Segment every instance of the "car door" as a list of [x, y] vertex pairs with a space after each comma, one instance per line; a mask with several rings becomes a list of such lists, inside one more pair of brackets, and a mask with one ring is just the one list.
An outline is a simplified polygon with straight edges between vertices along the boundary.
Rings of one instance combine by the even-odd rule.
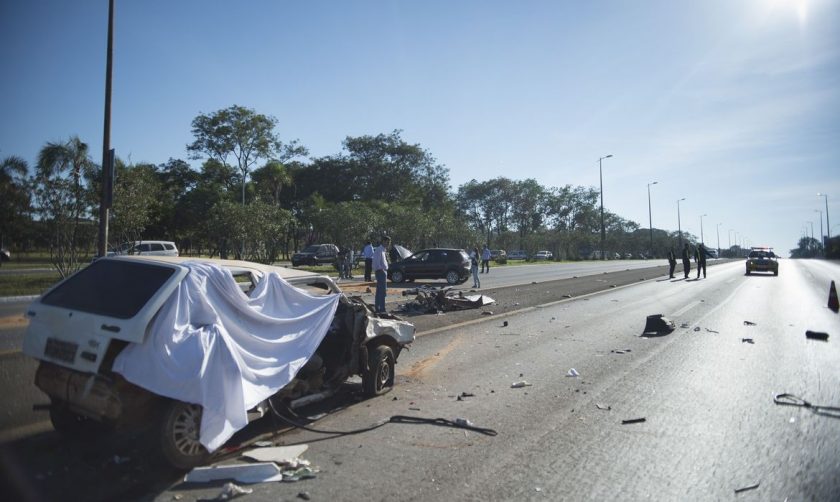
[[448, 264], [452, 257], [449, 255], [455, 251], [437, 250], [432, 250], [430, 253], [429, 262], [426, 268], [426, 273], [425, 277], [430, 278], [441, 278], [445, 277]]
[[427, 272], [426, 270], [428, 263], [429, 253], [425, 251], [421, 251], [407, 258], [401, 262], [402, 264], [403, 270], [405, 277], [409, 279], [422, 278], [426, 277]]

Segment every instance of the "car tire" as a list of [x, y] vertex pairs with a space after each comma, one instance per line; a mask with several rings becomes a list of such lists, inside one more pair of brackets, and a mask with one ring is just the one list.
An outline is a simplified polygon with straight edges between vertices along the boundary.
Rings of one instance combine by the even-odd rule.
[[160, 451], [165, 461], [172, 466], [178, 469], [190, 469], [205, 464], [210, 459], [210, 454], [199, 440], [202, 409], [199, 405], [172, 400], [166, 404], [160, 421], [159, 438]]
[[746, 275], [751, 275], [751, 271], [748, 269], [746, 269]]
[[774, 276], [778, 276], [779, 272], [778, 274], [778, 270], [775, 270], [774, 272]]
[[405, 281], [405, 275], [403, 271], [401, 270], [394, 270], [391, 274], [391, 278], [392, 282], [397, 283], [401, 283]]
[[446, 274], [446, 280], [449, 285], [455, 285], [461, 282], [461, 278], [457, 270], [449, 270]]
[[61, 435], [69, 438], [90, 437], [103, 432], [108, 432], [110, 428], [108, 425], [93, 419], [76, 413], [67, 408], [65, 404], [61, 402], [53, 402], [49, 409], [49, 417], [54, 429]]
[[391, 390], [394, 384], [395, 370], [395, 357], [391, 348], [386, 345], [380, 345], [369, 351], [368, 362], [368, 367], [362, 376], [362, 381], [364, 393], [366, 397], [373, 397], [384, 394]]

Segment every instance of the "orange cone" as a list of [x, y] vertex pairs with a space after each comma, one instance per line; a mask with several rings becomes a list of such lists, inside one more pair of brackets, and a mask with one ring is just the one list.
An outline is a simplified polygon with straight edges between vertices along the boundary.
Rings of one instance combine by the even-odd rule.
[[838, 301], [838, 297], [837, 292], [834, 281], [832, 281], [830, 287], [829, 293], [828, 308], [837, 313], [840, 308], [840, 304]]

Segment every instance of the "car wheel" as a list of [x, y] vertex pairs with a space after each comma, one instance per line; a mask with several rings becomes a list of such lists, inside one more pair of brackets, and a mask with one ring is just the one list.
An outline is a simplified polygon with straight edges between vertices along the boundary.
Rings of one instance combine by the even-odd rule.
[[778, 276], [778, 270], [775, 270], [774, 272], [774, 276]]
[[70, 437], [89, 437], [99, 433], [108, 431], [107, 425], [85, 416], [76, 413], [68, 409], [66, 405], [60, 402], [53, 402], [49, 409], [50, 420], [55, 430], [63, 436]]
[[748, 269], [746, 269], [746, 275], [750, 275], [751, 273], [752, 272]]
[[446, 279], [448, 284], [451, 285], [455, 285], [459, 283], [461, 278], [456, 270], [449, 270], [446, 274]]
[[391, 278], [392, 282], [397, 283], [401, 283], [405, 281], [405, 276], [403, 271], [399, 270], [394, 270], [391, 274]]
[[379, 345], [369, 352], [368, 368], [362, 376], [364, 394], [368, 397], [374, 397], [388, 392], [394, 386], [395, 368], [395, 358], [392, 349], [385, 345]]
[[165, 407], [160, 424], [160, 449], [165, 460], [172, 466], [179, 469], [190, 469], [205, 464], [211, 456], [199, 440], [202, 409], [199, 405], [177, 401], [171, 401]]

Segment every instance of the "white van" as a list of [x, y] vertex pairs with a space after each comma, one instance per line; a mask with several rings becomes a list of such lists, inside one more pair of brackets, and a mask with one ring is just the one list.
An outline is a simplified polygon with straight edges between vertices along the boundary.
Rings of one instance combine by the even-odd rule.
[[117, 248], [112, 252], [108, 253], [109, 256], [118, 255], [142, 255], [165, 256], [179, 256], [179, 252], [174, 242], [170, 241], [145, 240], [141, 241], [132, 241], [124, 243]]

